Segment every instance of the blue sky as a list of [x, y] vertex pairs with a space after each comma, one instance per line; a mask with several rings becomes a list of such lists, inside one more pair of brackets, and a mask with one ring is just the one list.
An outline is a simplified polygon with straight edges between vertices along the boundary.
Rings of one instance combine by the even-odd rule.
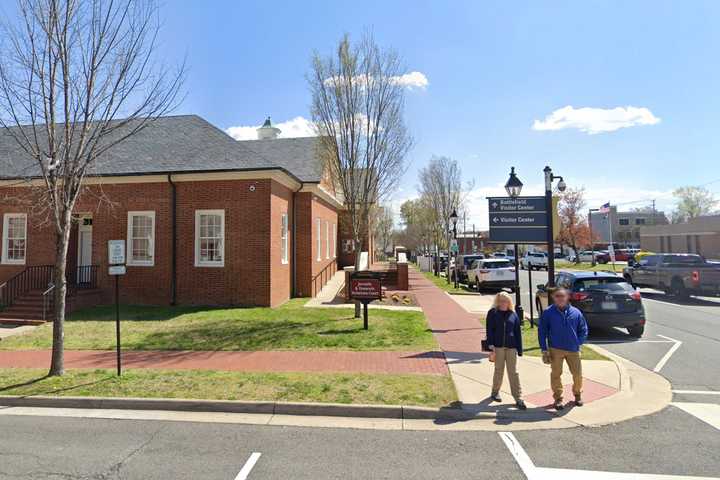
[[[592, 207], [607, 201], [641, 207], [655, 197], [661, 209], [672, 207], [671, 189], [720, 179], [718, 120], [720, 72], [720, 1], [491, 1], [311, 1], [166, 0], [163, 6], [162, 56], [170, 61], [188, 56], [187, 98], [177, 113], [197, 113], [224, 129], [257, 125], [269, 114], [277, 124], [299, 117], [308, 118], [310, 100], [305, 78], [313, 50], [329, 53], [345, 31], [357, 38], [370, 28], [379, 44], [397, 49], [404, 58], [408, 71], [420, 72], [427, 78], [428, 86], [407, 91], [407, 121], [416, 142], [394, 204], [415, 194], [417, 171], [434, 154], [456, 157], [468, 179], [475, 179], [469, 223], [486, 224], [483, 196], [498, 193], [512, 164], [532, 194], [540, 188], [541, 170], [548, 163], [573, 186], [585, 186]], [[566, 106], [599, 110], [571, 111], [576, 128], [533, 130], [533, 123]], [[604, 109], [629, 106], [647, 110], [620, 113], [623, 129], [593, 134], [581, 130], [603, 125]], [[720, 181], [708, 184], [709, 189], [720, 193]]]

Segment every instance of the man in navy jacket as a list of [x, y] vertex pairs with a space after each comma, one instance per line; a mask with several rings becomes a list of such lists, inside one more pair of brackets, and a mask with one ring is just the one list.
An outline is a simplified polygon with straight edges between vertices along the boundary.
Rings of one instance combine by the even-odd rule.
[[539, 343], [543, 356], [543, 362], [551, 364], [551, 387], [553, 391], [554, 407], [558, 410], [563, 410], [563, 388], [561, 377], [563, 370], [563, 360], [567, 363], [573, 378], [573, 391], [576, 406], [582, 406], [582, 372], [580, 354], [580, 348], [587, 338], [588, 332], [587, 322], [581, 311], [569, 304], [569, 292], [563, 288], [558, 288], [553, 294], [553, 304], [541, 314], [538, 330]]

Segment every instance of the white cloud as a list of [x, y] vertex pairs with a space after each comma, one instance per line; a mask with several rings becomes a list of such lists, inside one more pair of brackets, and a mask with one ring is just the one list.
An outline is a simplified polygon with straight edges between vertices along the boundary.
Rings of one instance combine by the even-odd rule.
[[559, 130], [573, 128], [589, 134], [594, 134], [613, 131], [624, 128], [642, 125], [653, 125], [658, 123], [662, 120], [655, 116], [648, 108], [628, 106], [624, 107], [617, 107], [608, 109], [587, 107], [577, 108], [566, 106], [552, 112], [542, 120], [535, 120], [532, 126], [533, 130], [543, 131], [550, 130]]
[[416, 88], [425, 89], [430, 84], [425, 74], [417, 71], [413, 71], [400, 76], [392, 77], [393, 82], [406, 87], [409, 89]]
[[[277, 138], [291, 138], [298, 137], [317, 136], [312, 121], [300, 116], [295, 117], [295, 118], [282, 122], [273, 125], [282, 131]], [[238, 140], [257, 140], [257, 129], [260, 125], [256, 126], [233, 126], [226, 129], [226, 133]]]
[[[425, 90], [429, 84], [429, 82], [425, 74], [417, 71], [413, 71], [402, 75], [394, 76], [389, 78], [392, 83], [398, 85], [405, 87], [409, 90], [416, 88]], [[344, 83], [344, 79], [339, 77], [330, 77], [325, 80], [324, 83], [329, 86], [333, 86]], [[361, 76], [358, 76], [353, 79], [358, 85], [365, 85], [365, 78]]]

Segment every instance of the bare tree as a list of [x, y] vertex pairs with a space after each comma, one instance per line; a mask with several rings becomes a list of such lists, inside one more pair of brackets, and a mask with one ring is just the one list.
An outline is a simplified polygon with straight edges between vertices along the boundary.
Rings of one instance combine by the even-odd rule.
[[[405, 88], [399, 80], [403, 72], [400, 58], [394, 50], [382, 50], [371, 36], [366, 36], [358, 43], [352, 44], [347, 34], [339, 43], [335, 53], [325, 57], [315, 52], [308, 80], [312, 96], [312, 116], [321, 139], [321, 154], [337, 189], [342, 193], [350, 222], [350, 230], [356, 253], [355, 267], [359, 270], [363, 236], [371, 234], [368, 229], [372, 207], [393, 192], [404, 171], [406, 154], [413, 143], [403, 120]], [[359, 316], [359, 304], [355, 312]]]
[[0, 50], [0, 125], [2, 132], [15, 140], [25, 158], [10, 158], [15, 171], [22, 172], [32, 194], [46, 209], [55, 233], [53, 352], [49, 375], [62, 375], [64, 371], [63, 346], [66, 291], [66, 262], [74, 206], [83, 189], [83, 180], [93, 169], [98, 158], [114, 146], [139, 132], [157, 117], [166, 113], [177, 105], [184, 72], [183, 65], [176, 70], [157, 65], [154, 54], [159, 24], [157, 4], [152, 0], [18, 0], [19, 18], [3, 26]]
[[373, 222], [375, 233], [375, 242], [380, 253], [384, 258], [387, 254], [388, 249], [392, 246], [393, 235], [395, 230], [394, 227], [394, 218], [392, 210], [389, 206], [382, 206], [376, 209]]
[[[432, 223], [436, 228], [436, 245], [438, 249], [449, 249], [451, 231], [450, 218], [451, 213], [460, 209], [466, 197], [463, 188], [461, 170], [457, 161], [448, 157], [440, 156], [433, 156], [428, 165], [420, 170], [420, 191], [422, 199], [433, 213]], [[450, 269], [448, 260], [447, 273], [447, 280], [450, 281]], [[469, 183], [466, 191], [472, 189], [472, 183]]]

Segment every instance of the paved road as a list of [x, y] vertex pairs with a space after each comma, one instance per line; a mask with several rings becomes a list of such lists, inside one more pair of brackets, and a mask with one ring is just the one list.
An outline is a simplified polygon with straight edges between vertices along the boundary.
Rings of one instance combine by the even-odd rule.
[[[633, 473], [632, 480], [644, 480], [643, 474], [687, 475], [720, 477], [720, 395], [674, 394], [674, 404], [657, 414], [605, 427], [520, 432], [504, 439], [492, 432], [419, 432], [280, 427], [157, 421], [114, 420], [0, 415], [0, 479], [20, 478], [41, 479], [238, 479], [383, 479], [462, 479], [585, 478], [590, 475], [569, 469]], [[692, 300], [683, 305], [671, 298], [648, 291], [643, 293], [648, 316], [646, 335], [638, 342], [619, 330], [593, 332], [590, 340], [649, 369], [656, 369], [672, 383], [674, 390], [720, 391], [720, 302], [716, 300]], [[262, 453], [256, 463], [239, 474], [254, 452]], [[533, 284], [546, 282], [545, 272], [533, 272]], [[526, 270], [523, 277], [523, 300], [526, 305], [528, 283]], [[596, 480], [618, 476], [597, 474]], [[668, 357], [677, 341], [683, 342]]]
[[[682, 342], [660, 368], [658, 372], [670, 381], [674, 390], [689, 391], [709, 391], [720, 392], [720, 298], [693, 298], [683, 301], [653, 290], [643, 289], [642, 293], [647, 319], [645, 334], [641, 340], [635, 340], [623, 330], [617, 329], [593, 331], [589, 340], [617, 354], [651, 370], [655, 369], [677, 342]], [[720, 394], [676, 394], [673, 401], [711, 403], [720, 404]], [[521, 283], [523, 306], [528, 307], [528, 271], [522, 271]], [[547, 281], [547, 273], [543, 271], [533, 271], [533, 286]]]
[[[243, 479], [479, 479], [483, 478], [512, 479], [526, 478], [512, 454], [496, 432], [422, 432], [278, 427], [181, 422], [87, 419], [22, 416], [0, 416], [0, 479], [20, 478], [39, 479]], [[681, 475], [714, 476], [719, 472], [717, 452], [720, 447], [718, 430], [670, 407], [662, 413], [609, 427], [516, 433], [515, 439], [537, 467]], [[237, 475], [254, 452], [262, 454], [246, 477]], [[683, 443], [676, 431], [690, 427], [694, 433], [692, 443]], [[576, 479], [585, 477], [574, 473], [567, 476]], [[652, 435], [652, 448], [648, 447], [648, 435]]]

